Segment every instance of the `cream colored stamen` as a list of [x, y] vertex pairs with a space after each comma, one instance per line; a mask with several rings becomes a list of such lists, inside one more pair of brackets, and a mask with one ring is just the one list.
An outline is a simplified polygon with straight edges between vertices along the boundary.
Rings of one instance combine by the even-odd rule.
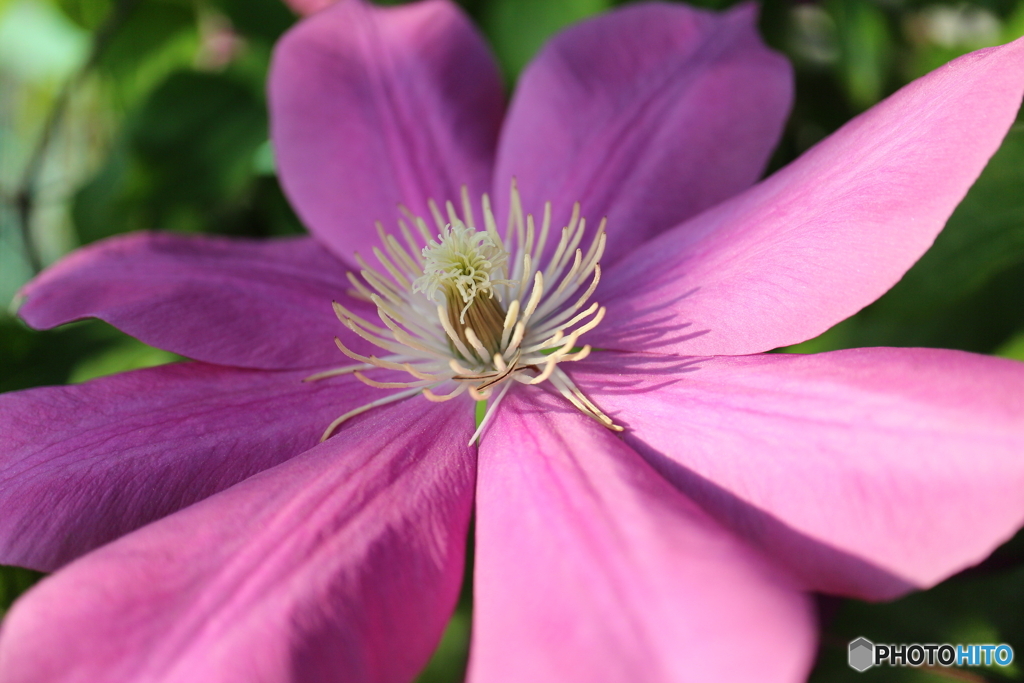
[[[559, 365], [584, 359], [591, 351], [590, 345], [580, 345], [581, 337], [601, 322], [606, 310], [596, 303], [586, 306], [600, 279], [600, 261], [606, 242], [602, 220], [585, 253], [580, 247], [587, 227], [576, 203], [569, 224], [561, 229], [558, 243], [545, 268], [539, 268], [551, 230], [551, 205], [546, 203], [539, 232], [531, 215], [525, 215], [513, 181], [508, 226], [503, 239], [499, 234], [487, 195], [482, 200], [484, 230], [477, 230], [467, 191], [463, 187], [460, 217], [452, 203], [446, 203], [444, 215], [434, 202], [428, 203], [438, 233], [431, 235], [424, 220], [401, 208], [406, 220], [398, 221], [403, 243], [377, 226], [383, 247], [372, 250], [383, 271], [358, 258], [362, 280], [349, 275], [356, 295], [374, 302], [384, 327], [368, 322], [337, 303], [334, 312], [347, 328], [390, 354], [380, 358], [356, 353], [337, 340], [340, 350], [359, 364], [313, 374], [308, 381], [349, 373], [372, 387], [403, 390], [339, 416], [324, 433], [325, 440], [346, 420], [369, 409], [421, 393], [431, 401], [448, 401], [466, 392], [475, 400], [486, 400], [498, 392], [470, 443], [478, 439], [513, 381], [525, 384], [548, 383], [576, 408], [614, 431], [622, 430], [575, 386]], [[412, 376], [412, 381], [379, 381], [364, 374], [372, 369], [401, 370]]]

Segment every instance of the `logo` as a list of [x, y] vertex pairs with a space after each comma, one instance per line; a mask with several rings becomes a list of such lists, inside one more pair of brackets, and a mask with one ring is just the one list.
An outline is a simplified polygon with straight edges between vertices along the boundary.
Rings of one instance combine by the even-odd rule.
[[872, 667], [881, 665], [918, 667], [925, 663], [930, 666], [939, 665], [945, 667], [954, 666], [1009, 666], [1015, 657], [1012, 647], [1006, 644], [898, 644], [876, 644], [863, 637], [859, 637], [848, 644], [848, 665], [858, 672], [863, 672]]
[[874, 665], [874, 644], [865, 638], [860, 637], [849, 643], [848, 662], [850, 667], [861, 673]]

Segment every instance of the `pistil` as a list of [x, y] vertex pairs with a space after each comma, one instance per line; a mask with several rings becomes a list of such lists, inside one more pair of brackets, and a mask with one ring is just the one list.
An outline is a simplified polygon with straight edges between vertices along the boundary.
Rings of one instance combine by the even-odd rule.
[[[502, 277], [509, 256], [500, 239], [484, 231], [477, 232], [458, 217], [453, 215], [440, 234], [422, 250], [423, 272], [413, 283], [413, 291], [423, 292], [436, 302], [445, 304], [449, 323], [463, 345], [474, 347], [478, 341], [491, 355], [499, 351], [505, 314], [496, 294], [495, 285], [508, 283]], [[458, 354], [458, 348], [452, 344], [452, 350]]]
[[493, 296], [476, 296], [468, 304], [456, 293], [446, 288], [445, 297], [448, 319], [459, 338], [464, 344], [473, 346], [470, 336], [475, 336], [491, 356], [500, 350], [503, 324], [506, 314], [498, 300]]

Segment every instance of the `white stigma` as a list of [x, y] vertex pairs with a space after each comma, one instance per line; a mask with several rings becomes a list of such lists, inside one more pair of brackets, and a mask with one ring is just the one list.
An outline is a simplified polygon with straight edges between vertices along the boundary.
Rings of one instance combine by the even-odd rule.
[[[357, 255], [361, 278], [349, 273], [355, 296], [374, 302], [383, 327], [365, 320], [336, 302], [333, 306], [340, 321], [357, 335], [385, 351], [386, 355], [361, 356], [336, 339], [339, 350], [358, 363], [308, 377], [309, 381], [350, 373], [372, 387], [402, 390], [339, 416], [322, 434], [325, 441], [342, 422], [372, 408], [422, 393], [430, 401], [447, 401], [467, 392], [477, 402], [494, 398], [470, 443], [478, 438], [512, 383], [535, 384], [546, 382], [582, 412], [614, 431], [622, 430], [575, 386], [558, 364], [584, 359], [592, 348], [579, 343], [582, 336], [600, 323], [606, 310], [595, 303], [586, 306], [600, 279], [600, 261], [606, 242], [603, 220], [585, 251], [580, 246], [587, 228], [577, 203], [545, 266], [541, 267], [551, 228], [551, 205], [546, 203], [539, 231], [531, 215], [524, 215], [519, 195], [513, 181], [508, 224], [503, 238], [499, 234], [487, 195], [482, 200], [484, 230], [477, 230], [466, 188], [462, 190], [462, 216], [449, 201], [444, 217], [434, 202], [428, 202], [437, 231], [433, 236], [425, 221], [401, 207], [407, 220], [399, 220], [401, 241], [377, 225], [382, 247], [372, 250], [382, 269], [373, 268]], [[401, 371], [414, 379], [401, 381], [378, 381], [363, 374], [374, 369]]]
[[445, 303], [439, 296], [444, 289], [457, 291], [464, 305], [460, 312], [460, 320], [465, 323], [465, 312], [477, 297], [483, 295], [494, 299], [494, 283], [508, 283], [493, 276], [502, 274], [508, 259], [508, 253], [498, 241], [486, 232], [478, 232], [466, 226], [461, 220], [456, 219], [446, 225], [443, 234], [437, 235], [437, 241], [432, 239], [422, 251], [423, 265], [423, 274], [413, 282], [413, 292], [423, 292], [437, 303]]

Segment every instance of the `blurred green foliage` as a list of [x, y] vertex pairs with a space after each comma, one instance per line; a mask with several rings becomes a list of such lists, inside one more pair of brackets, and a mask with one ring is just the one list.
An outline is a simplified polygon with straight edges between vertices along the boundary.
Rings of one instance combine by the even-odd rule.
[[[54, 330], [40, 332], [31, 330], [19, 320], [6, 316], [0, 316], [0, 392], [18, 390], [40, 385], [54, 385], [67, 383], [79, 365], [87, 366], [124, 342], [142, 344], [99, 321], [87, 321], [70, 324]], [[133, 368], [123, 367], [119, 371]]]
[[[8, 301], [31, 274], [12, 201], [24, 180], [22, 174], [67, 83], [72, 83], [62, 121], [56, 126], [38, 175], [39, 204], [30, 229], [44, 262], [53, 261], [75, 246], [132, 230], [149, 229], [256, 236], [295, 234], [303, 230], [277, 184], [268, 140], [264, 79], [274, 41], [297, 19], [279, 0], [0, 0], [0, 297]], [[762, 0], [761, 27], [767, 42], [787, 55], [796, 67], [798, 99], [770, 170], [782, 166], [850, 119], [910, 80], [963, 53], [1024, 35], [1024, 0], [821, 0]], [[868, 345], [928, 345], [1024, 358], [1024, 128], [1016, 126], [929, 252], [886, 296], [827, 333], [786, 351], [813, 352]], [[929, 590], [883, 606], [828, 598], [822, 600], [822, 648], [813, 681], [1023, 680], [1022, 669], [923, 672], [888, 668], [857, 675], [845, 665], [845, 643], [859, 635], [890, 643], [1007, 641], [1024, 653], [1024, 536], [1019, 536], [980, 566]], [[54, 331], [35, 332], [9, 315], [0, 314], [0, 391], [77, 381], [178, 359], [95, 321], [76, 323]], [[545, 40], [560, 28], [620, 4], [621, 0], [459, 0], [489, 39], [510, 86]], [[434, 658], [420, 678], [422, 683], [460, 680], [465, 671], [472, 605], [470, 563], [460, 604]], [[27, 570], [0, 567], [0, 614], [40, 576]], [[736, 4], [731, 0], [697, 0], [694, 4], [718, 10]]]
[[41, 578], [42, 574], [24, 568], [0, 566], [0, 618], [2, 618], [17, 597], [27, 590]]
[[1017, 124], [951, 218], [933, 246], [890, 291], [858, 315], [829, 330], [822, 336], [789, 349], [795, 352], [817, 352], [857, 346], [926, 346], [954, 348], [986, 353], [994, 352], [1024, 326], [1024, 227], [1024, 124]]
[[169, 74], [140, 105], [104, 167], [76, 195], [72, 211], [81, 241], [88, 242], [132, 229], [154, 226], [189, 232], [249, 232], [245, 214], [259, 188], [256, 155], [267, 138], [265, 108], [259, 94], [241, 80], [230, 75], [178, 70]]
[[941, 683], [952, 680], [971, 681], [1018, 681], [1024, 679], [1020, 662], [1017, 657], [1010, 667], [972, 667], [968, 670], [946, 669], [940, 666], [915, 668], [881, 667], [858, 673], [847, 666], [847, 643], [863, 635], [878, 643], [1008, 643], [1018, 654], [1024, 646], [1024, 566], [1019, 565], [1001, 572], [979, 575], [968, 574], [940, 585], [932, 590], [913, 594], [889, 604], [871, 605], [855, 601], [846, 601], [829, 605], [835, 612], [830, 615], [817, 669], [811, 679], [812, 683], [841, 683], [857, 681], [904, 683]]
[[580, 20], [609, 9], [613, 3], [609, 0], [562, 0], [555, 2], [548, 0], [492, 0], [480, 4], [477, 13], [482, 27], [498, 57], [506, 77], [512, 82], [550, 35], [561, 29]]
[[471, 521], [466, 553], [464, 575], [459, 600], [454, 613], [433, 656], [417, 679], [416, 683], [450, 683], [463, 680], [468, 663], [472, 610], [472, 579], [473, 575], [475, 523]]

